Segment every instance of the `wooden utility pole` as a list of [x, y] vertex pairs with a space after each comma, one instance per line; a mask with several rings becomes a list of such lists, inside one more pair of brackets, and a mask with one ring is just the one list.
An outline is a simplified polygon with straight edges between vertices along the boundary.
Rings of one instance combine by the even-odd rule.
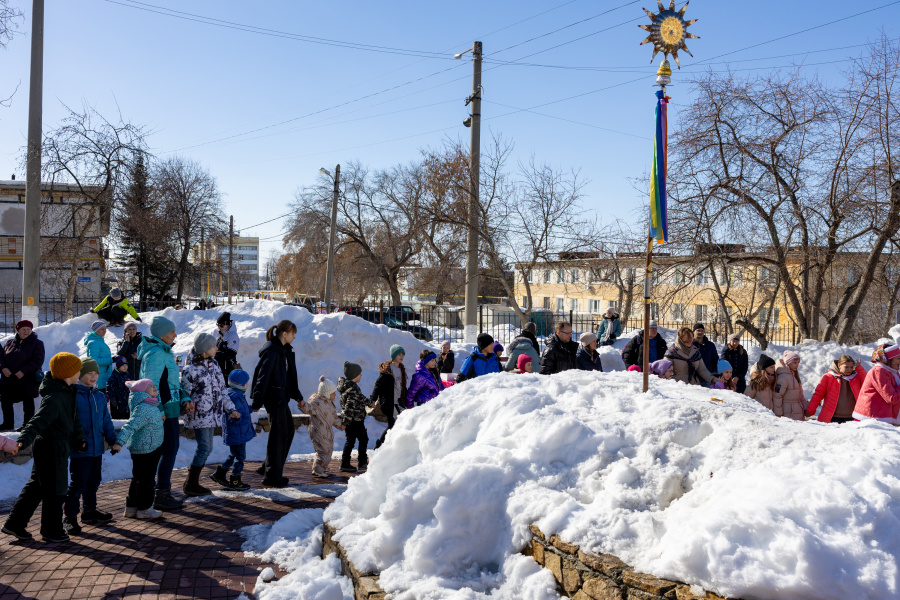
[[233, 255], [234, 239], [233, 214], [230, 218], [229, 239], [229, 250], [228, 273], [228, 278], [227, 282], [228, 290], [228, 304], [232, 304], [232, 283]]
[[203, 281], [204, 273], [205, 245], [205, 228], [201, 226], [200, 253], [200, 263], [199, 290], [199, 294], [202, 300], [205, 298], [203, 289], [204, 279]]
[[[479, 199], [480, 173], [480, 145], [482, 50], [482, 42], [476, 40], [471, 49], [473, 60], [472, 94], [466, 101], [467, 107], [471, 102], [472, 108], [471, 116], [463, 122], [471, 128], [470, 145], [470, 190], [468, 202], [468, 219], [465, 300], [465, 343], [474, 343], [478, 332], [479, 263], [478, 257], [480, 204]], [[458, 59], [469, 50], [454, 56]]]

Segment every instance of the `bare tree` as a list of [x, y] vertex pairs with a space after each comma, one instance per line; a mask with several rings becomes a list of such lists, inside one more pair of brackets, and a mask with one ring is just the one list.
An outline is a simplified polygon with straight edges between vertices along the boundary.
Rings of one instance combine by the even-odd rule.
[[[70, 312], [76, 291], [77, 276], [84, 258], [92, 254], [100, 261], [100, 248], [88, 249], [87, 239], [100, 237], [108, 232], [112, 202], [126, 178], [132, 156], [144, 149], [144, 133], [142, 129], [121, 119], [112, 123], [91, 107], [85, 106], [80, 113], [66, 107], [68, 113], [59, 126], [45, 135], [42, 148], [43, 177], [51, 183], [50, 195], [56, 194], [59, 201], [56, 205], [52, 203], [42, 211], [42, 229], [46, 230], [47, 256], [68, 263], [64, 277], [66, 290], [65, 311]], [[55, 188], [69, 190], [63, 202], [63, 194]]]
[[[0, 49], [4, 49], [18, 32], [18, 27], [19, 23], [23, 18], [23, 13], [15, 7], [10, 5], [8, 0], [0, 0]], [[18, 84], [9, 96], [0, 100], [0, 106], [8, 106], [12, 98], [18, 89]]]
[[165, 226], [173, 234], [177, 260], [174, 264], [177, 284], [176, 299], [180, 303], [185, 290], [185, 284], [191, 272], [190, 255], [192, 247], [199, 243], [203, 229], [209, 237], [226, 235], [226, 231], [222, 199], [215, 177], [198, 163], [182, 157], [172, 157], [155, 166], [153, 178], [160, 197], [163, 213], [167, 218]]

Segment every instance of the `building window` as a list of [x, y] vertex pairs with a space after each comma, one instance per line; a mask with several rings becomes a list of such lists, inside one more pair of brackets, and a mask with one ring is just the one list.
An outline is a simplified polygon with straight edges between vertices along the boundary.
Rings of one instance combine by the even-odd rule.
[[708, 313], [706, 305], [695, 305], [695, 318], [697, 322], [702, 323], [706, 323]]
[[527, 310], [529, 308], [528, 303], [528, 298], [527, 296], [523, 296], [521, 306], [523, 310]]
[[572, 269], [571, 274], [571, 279], [573, 284], [575, 284], [579, 283], [579, 275], [580, 277], [579, 269]]
[[589, 303], [589, 312], [594, 314], [598, 314], [602, 312], [601, 303], [603, 301], [596, 299], [591, 299]]
[[578, 300], [576, 299], [570, 299], [570, 310], [573, 312], [578, 312]]
[[526, 281], [529, 283], [533, 283], [533, 271], [529, 268], [526, 272]]
[[701, 286], [705, 286], [709, 283], [709, 279], [706, 270], [701, 270], [697, 275], [696, 280], [696, 284]]
[[743, 285], [743, 269], [740, 267], [728, 267], [728, 283], [735, 286], [739, 286]]
[[601, 283], [603, 280], [602, 270], [599, 268], [590, 269], [589, 274], [590, 283], [595, 284]]
[[544, 309], [550, 310], [551, 306], [551, 299], [552, 298], [544, 296], [542, 304]]
[[549, 270], [544, 270], [543, 275], [543, 282], [546, 283], [550, 283], [551, 279], [551, 271]]
[[661, 277], [660, 270], [657, 268], [653, 268], [651, 274], [652, 272], [652, 284], [655, 285], [660, 285], [661, 281]]
[[767, 267], [759, 267], [759, 276], [760, 284], [766, 286], [774, 286], [776, 278], [774, 269]]
[[767, 321], [771, 329], [779, 329], [780, 325], [779, 321], [780, 313], [779, 309], [775, 308], [771, 317], [770, 317], [768, 308], [762, 308], [758, 314], [758, 328], [763, 329], [766, 327]]
[[659, 319], [659, 303], [652, 302], [650, 305], [650, 315], [653, 320]]
[[636, 277], [636, 268], [627, 268], [626, 271], [626, 278], [625, 283], [632, 285], [634, 284]]
[[557, 284], [561, 284], [565, 283], [565, 273], [564, 269], [558, 269], [557, 272]]
[[684, 304], [680, 303], [673, 303], [672, 308], [672, 315], [674, 321], [684, 321]]
[[676, 268], [674, 274], [674, 281], [676, 285], [680, 285], [685, 283], [685, 274], [682, 268]]
[[556, 303], [556, 311], [561, 313], [564, 312], [565, 308], [564, 302], [564, 298], [560, 297], [558, 297]]

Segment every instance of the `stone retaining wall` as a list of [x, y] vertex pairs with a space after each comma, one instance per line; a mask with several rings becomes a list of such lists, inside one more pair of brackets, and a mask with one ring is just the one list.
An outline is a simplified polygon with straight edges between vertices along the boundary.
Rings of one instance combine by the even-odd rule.
[[326, 522], [324, 526], [322, 556], [323, 560], [328, 554], [335, 553], [341, 561], [342, 567], [342, 574], [351, 579], [354, 587], [354, 600], [384, 600], [386, 596], [384, 591], [380, 587], [378, 581], [379, 577], [377, 573], [360, 573], [348, 559], [342, 546], [332, 538], [337, 530]]
[[719, 596], [709, 592], [699, 595], [692, 593], [689, 585], [635, 572], [632, 568], [614, 556], [607, 554], [595, 554], [583, 551], [576, 545], [563, 541], [557, 536], [546, 536], [537, 526], [531, 525], [530, 529], [533, 535], [532, 544], [523, 551], [554, 575], [564, 595], [579, 600], [694, 600], [707, 599], [724, 600]]

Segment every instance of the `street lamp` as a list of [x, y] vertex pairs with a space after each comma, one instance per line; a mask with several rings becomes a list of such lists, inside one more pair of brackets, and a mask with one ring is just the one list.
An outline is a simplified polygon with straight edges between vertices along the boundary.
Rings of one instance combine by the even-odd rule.
[[[333, 279], [336, 227], [336, 222], [339, 192], [340, 170], [340, 165], [338, 164], [335, 169], [335, 173], [333, 177], [334, 186], [333, 190], [329, 245], [326, 274], [325, 291], [324, 301], [326, 306], [326, 311], [330, 311]], [[319, 172], [332, 177], [331, 172], [324, 168], [319, 168]]]

